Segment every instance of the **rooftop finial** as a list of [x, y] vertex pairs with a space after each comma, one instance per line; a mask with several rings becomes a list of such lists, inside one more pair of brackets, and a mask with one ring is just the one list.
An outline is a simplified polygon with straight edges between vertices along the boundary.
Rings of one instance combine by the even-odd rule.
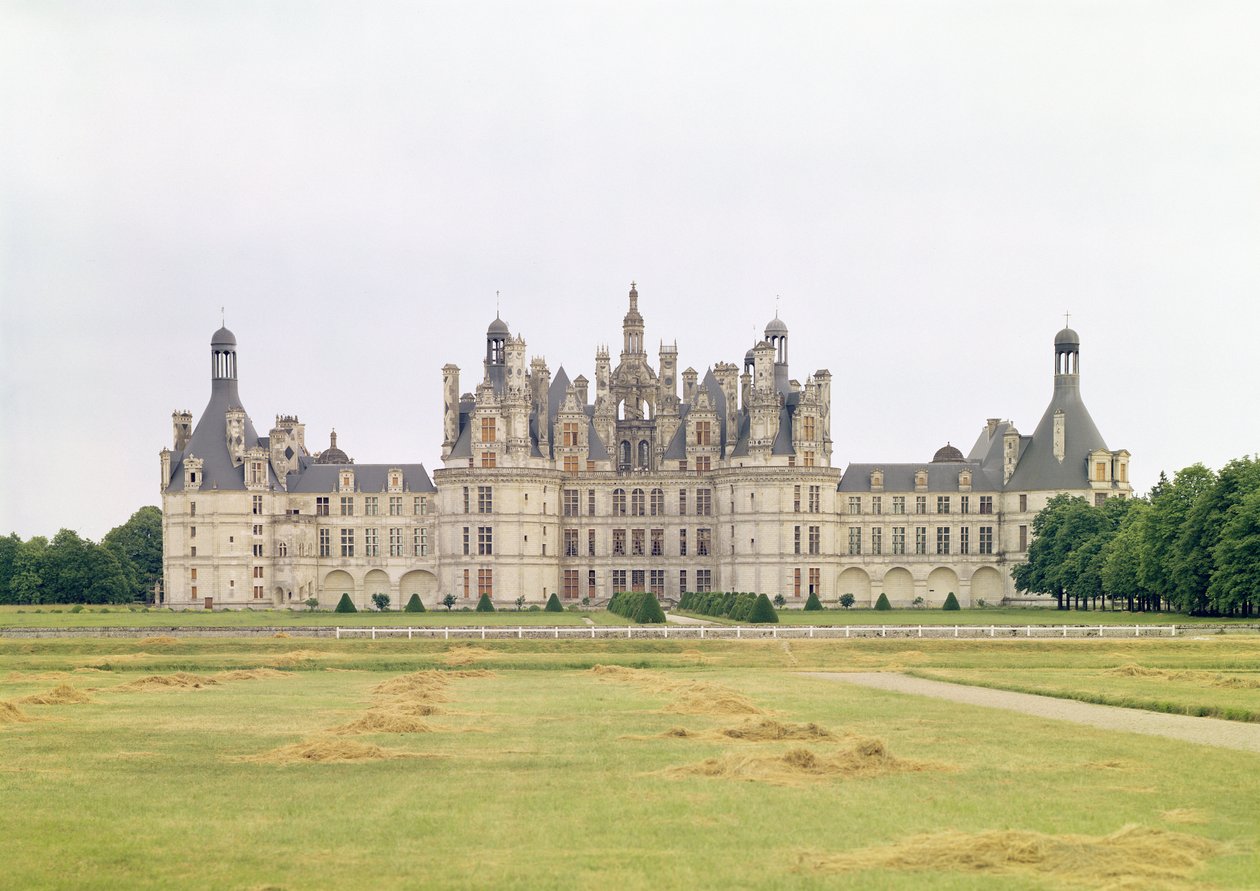
[[225, 307], [221, 306], [221, 327], [225, 327]]
[[779, 318], [779, 304], [780, 296], [776, 293], [775, 317], [776, 319]]
[[1065, 328], [1070, 327], [1070, 313], [1065, 311]]
[[500, 291], [496, 289], [496, 319], [500, 318]]

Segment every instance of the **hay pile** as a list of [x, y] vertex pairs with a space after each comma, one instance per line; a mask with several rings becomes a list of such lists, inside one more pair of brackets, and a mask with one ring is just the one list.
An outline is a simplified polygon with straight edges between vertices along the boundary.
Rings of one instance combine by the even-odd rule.
[[269, 668], [259, 668], [261, 669], [235, 670], [221, 672], [217, 675], [218, 679], [226, 681], [289, 678], [293, 677], [292, 673]]
[[1160, 817], [1167, 822], [1181, 824], [1205, 824], [1209, 822], [1208, 816], [1203, 810], [1195, 808], [1177, 808], [1161, 812]]
[[771, 783], [781, 785], [795, 785], [822, 780], [867, 777], [932, 769], [931, 764], [895, 758], [888, 752], [883, 741], [875, 738], [859, 738], [847, 749], [828, 754], [819, 754], [805, 748], [794, 748], [777, 755], [755, 755], [729, 754], [697, 763], [666, 769], [665, 774], [672, 776], [702, 776]]
[[36, 720], [27, 715], [11, 702], [4, 701], [0, 701], [0, 725], [30, 722]]
[[330, 732], [336, 734], [378, 733], [425, 733], [434, 731], [432, 727], [401, 710], [376, 707], [369, 710], [362, 716], [344, 725], [334, 728]]
[[276, 748], [258, 755], [242, 757], [238, 760], [256, 763], [275, 764], [314, 763], [345, 763], [411, 757], [408, 753], [392, 752], [378, 746], [345, 740], [327, 738], [312, 740]]
[[320, 652], [308, 650], [295, 650], [273, 657], [272, 664], [279, 667], [292, 667], [310, 662], [323, 656]]
[[393, 697], [434, 702], [446, 701], [450, 698], [445, 692], [449, 681], [438, 671], [421, 671], [392, 678], [373, 687], [371, 692], [377, 697]]
[[664, 710], [671, 713], [718, 716], [745, 715], [760, 715], [764, 712], [748, 698], [725, 687], [713, 683], [688, 680], [675, 680], [661, 673], [647, 670], [599, 664], [589, 670], [602, 680], [633, 683], [654, 693], [672, 694], [675, 698]]
[[219, 685], [219, 681], [212, 677], [183, 672], [179, 672], [172, 675], [152, 675], [112, 688], [114, 691], [129, 692], [155, 691], [181, 689], [200, 689], [204, 687]]
[[451, 650], [444, 654], [443, 660], [444, 664], [452, 666], [462, 666], [484, 661], [494, 655], [492, 651], [478, 646], [463, 646]]
[[44, 693], [28, 695], [17, 700], [20, 704], [41, 705], [79, 704], [91, 702], [90, 697], [82, 691], [67, 684], [59, 684], [50, 691]]
[[835, 734], [813, 722], [804, 724], [784, 723], [768, 718], [763, 718], [759, 720], [749, 721], [737, 727], [722, 729], [718, 734], [723, 737], [753, 742], [787, 740], [835, 740]]
[[1141, 887], [1156, 881], [1185, 879], [1209, 857], [1221, 850], [1219, 844], [1199, 836], [1129, 825], [1107, 836], [1051, 835], [1030, 831], [998, 830], [973, 833], [951, 831], [915, 836], [891, 845], [832, 855], [808, 855], [802, 858], [802, 866], [824, 872], [846, 872], [875, 869], [932, 873], [946, 871], [1003, 875], [1020, 874], [1050, 877], [1061, 881], [1098, 886], [1114, 886], [1121, 883]]
[[179, 642], [177, 638], [170, 636], [152, 636], [139, 639], [141, 644], [160, 645], [158, 646], [175, 644]]

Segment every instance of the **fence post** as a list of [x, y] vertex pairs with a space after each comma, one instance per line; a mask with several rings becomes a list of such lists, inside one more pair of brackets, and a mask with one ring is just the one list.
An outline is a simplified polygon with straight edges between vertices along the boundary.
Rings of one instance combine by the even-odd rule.
[[704, 639], [705, 628], [702, 624], [700, 627], [699, 633], [700, 639]]
[[737, 638], [738, 640], [741, 636], [741, 630], [740, 626], [736, 627], [737, 634]]
[[627, 626], [627, 638], [629, 639], [631, 636], [632, 626]]
[[882, 626], [881, 627], [881, 634], [882, 638], [887, 636], [886, 625]]
[[340, 637], [340, 628], [336, 626], [335, 631], [335, 639], [339, 639]]
[[960, 626], [956, 625], [954, 635], [956, 639], [959, 635], [959, 627]]
[[1135, 625], [1135, 637], [1140, 637], [1140, 625]]
[[559, 629], [557, 625], [554, 629], [554, 636], [557, 640], [559, 637]]
[[523, 639], [523, 628], [522, 626], [518, 626], [518, 639]]
[[845, 628], [845, 635], [846, 639], [850, 637], [850, 626], [846, 625]]
[[808, 630], [808, 634], [809, 638], [813, 638], [814, 636], [814, 627], [810, 626]]
[[595, 627], [596, 626], [592, 625], [590, 631], [591, 629], [591, 639], [595, 639], [596, 634], [595, 631]]
[[921, 625], [919, 626], [918, 627], [918, 637], [922, 638], [923, 634], [923, 626]]
[[991, 638], [995, 637], [995, 626], [991, 624], [991, 635], [990, 633]]
[[412, 628], [408, 626], [407, 632], [409, 641], [410, 640], [412, 639]]
[[1177, 631], [1177, 627], [1174, 623], [1171, 627], [1171, 636], [1175, 638]]
[[445, 640], [449, 640], [449, 628], [444, 628], [444, 638]]
[[1032, 635], [1032, 626], [1030, 625], [1028, 626], [1027, 627], [1027, 631], [1026, 635], [1029, 639]]
[[1067, 639], [1068, 633], [1068, 629], [1066, 623], [1063, 627], [1063, 637]]

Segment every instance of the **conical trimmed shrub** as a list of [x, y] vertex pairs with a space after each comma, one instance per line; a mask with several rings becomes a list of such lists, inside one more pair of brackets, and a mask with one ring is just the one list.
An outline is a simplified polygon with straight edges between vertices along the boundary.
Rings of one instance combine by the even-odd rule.
[[667, 621], [656, 595], [649, 592], [643, 592], [639, 604], [632, 617], [635, 622], [646, 624], [663, 624]]
[[348, 593], [343, 593], [338, 603], [334, 609], [335, 613], [356, 613], [357, 609], [351, 599]]
[[495, 608], [488, 594], [482, 594], [475, 608], [475, 612], [494, 612]]
[[953, 592], [950, 591], [943, 605], [942, 609], [948, 611], [960, 611], [960, 606]]
[[804, 611], [821, 611], [823, 608], [815, 592], [810, 592], [803, 608]]
[[404, 612], [418, 613], [427, 612], [417, 593], [413, 593], [404, 608]]
[[556, 593], [554, 591], [550, 596], [544, 608], [544, 611], [549, 612], [565, 612]]
[[885, 593], [880, 593], [876, 603], [874, 609], [878, 611], [890, 611], [892, 607]]
[[762, 593], [757, 596], [750, 610], [746, 620], [751, 624], [778, 623], [779, 617], [766, 594]]

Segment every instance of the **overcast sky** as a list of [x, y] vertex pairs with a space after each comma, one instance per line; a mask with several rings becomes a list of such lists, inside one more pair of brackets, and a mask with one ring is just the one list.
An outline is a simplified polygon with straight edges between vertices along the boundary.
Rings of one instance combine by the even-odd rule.
[[832, 371], [834, 461], [925, 461], [948, 440], [968, 450], [987, 417], [1006, 417], [1031, 434], [1052, 393], [1052, 341], [1068, 310], [1082, 341], [1082, 394], [1110, 448], [1129, 448], [1136, 488], [1198, 460], [1216, 467], [1260, 444], [1260, 300], [1260, 5], [1236, 2], [505, 3], [0, 3], [0, 532], [50, 535], [67, 526], [95, 539], [159, 496], [159, 449], [170, 444], [172, 409], [203, 410], [209, 396], [209, 339], [224, 314], [239, 343], [240, 394], [260, 433], [281, 413], [298, 413], [316, 449], [335, 425], [341, 447], [358, 461], [440, 463], [442, 364], [458, 363], [465, 392], [480, 380], [485, 331], [500, 291], [502, 316], [552, 368], [592, 378], [596, 343], [618, 350], [627, 289], [637, 279], [652, 357], [660, 340], [678, 341], [680, 368], [739, 361], [778, 307], [789, 328], [793, 377]]

